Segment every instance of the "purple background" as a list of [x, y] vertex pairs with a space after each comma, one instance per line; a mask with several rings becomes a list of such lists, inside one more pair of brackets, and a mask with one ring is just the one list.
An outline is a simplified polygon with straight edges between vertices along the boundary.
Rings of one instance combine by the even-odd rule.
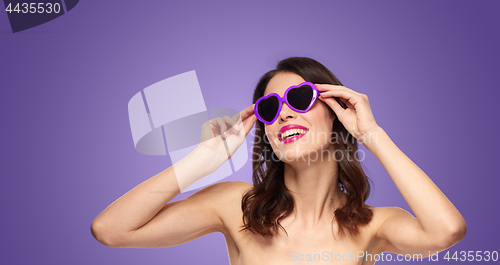
[[[405, 153], [426, 172], [461, 212], [468, 225], [467, 236], [450, 251], [499, 251], [498, 176], [499, 121], [497, 108], [500, 65], [500, 6], [498, 1], [338, 1], [276, 1], [271, 3], [255, 1], [81, 1], [74, 9], [57, 19], [37, 27], [14, 34], [10, 30], [6, 12], [0, 11], [0, 75], [2, 126], [1, 168], [2, 240], [0, 264], [228, 264], [225, 242], [221, 234], [212, 234], [180, 246], [154, 249], [122, 249], [106, 247], [94, 239], [90, 232], [90, 223], [105, 207], [138, 184], [169, 166], [167, 157], [141, 155], [134, 150], [128, 119], [127, 103], [134, 94], [157, 81], [195, 69], [208, 108], [225, 107], [240, 110], [250, 105], [254, 86], [261, 75], [275, 66], [277, 60], [292, 56], [308, 56], [316, 59], [330, 68], [347, 87], [368, 95], [376, 121]], [[375, 186], [368, 203], [375, 206], [398, 206], [410, 210], [390, 178], [375, 157], [368, 153], [364, 163]], [[249, 161], [243, 169], [225, 180], [252, 180]], [[441, 254], [439, 263], [449, 264]], [[180, 199], [193, 193], [189, 192], [176, 198]]]

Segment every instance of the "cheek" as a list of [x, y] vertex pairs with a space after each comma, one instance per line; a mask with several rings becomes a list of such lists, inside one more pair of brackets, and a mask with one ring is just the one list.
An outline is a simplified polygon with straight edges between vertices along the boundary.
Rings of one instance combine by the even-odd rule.
[[317, 116], [323, 117], [323, 123], [328, 125], [329, 127], [329, 129], [331, 129], [334, 121], [336, 119], [336, 115], [334, 111], [327, 105], [323, 102], [321, 102], [321, 109], [320, 112], [322, 113]]
[[316, 129], [323, 130], [323, 128], [328, 127], [331, 129], [331, 125], [333, 124], [334, 117], [333, 119], [331, 112], [330, 114], [327, 109], [318, 108], [314, 110], [316, 111], [308, 111], [310, 112], [304, 114], [308, 115], [305, 117], [312, 126]]
[[327, 104], [320, 100], [317, 100], [315, 105], [318, 105], [321, 109], [322, 112], [327, 113], [328, 117], [331, 119], [337, 118], [335, 113]]
[[310, 113], [312, 114], [309, 118], [310, 123], [313, 125], [315, 134], [310, 136], [314, 138], [312, 142], [323, 144], [327, 143], [332, 135], [332, 129], [334, 120], [329, 114], [326, 110], [324, 111], [319, 111], [316, 113]]

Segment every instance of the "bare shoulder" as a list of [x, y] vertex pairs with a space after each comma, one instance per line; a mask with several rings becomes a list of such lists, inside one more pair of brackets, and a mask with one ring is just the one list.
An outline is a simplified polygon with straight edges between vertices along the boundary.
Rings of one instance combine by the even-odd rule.
[[413, 215], [407, 211], [399, 207], [391, 206], [393, 207], [370, 207], [374, 214], [374, 218], [376, 218], [382, 220], [386, 220], [387, 218], [398, 217], [396, 216], [407, 217], [413, 217]]
[[390, 243], [380, 232], [390, 223], [395, 220], [401, 220], [405, 218], [414, 218], [412, 214], [405, 210], [399, 207], [368, 207], [373, 212], [373, 216], [371, 221], [368, 227], [373, 238], [371, 249], [374, 253], [379, 253], [387, 250]]
[[383, 223], [389, 219], [400, 218], [407, 218], [409, 217], [414, 218], [412, 214], [405, 210], [399, 207], [370, 207], [373, 213], [373, 217], [372, 222], [375, 228], [376, 227], [380, 227]]
[[393, 207], [368, 207], [373, 211], [374, 215], [374, 219], [377, 218], [378, 218], [384, 219], [391, 216], [400, 215], [411, 215], [409, 212], [399, 207], [391, 206]]

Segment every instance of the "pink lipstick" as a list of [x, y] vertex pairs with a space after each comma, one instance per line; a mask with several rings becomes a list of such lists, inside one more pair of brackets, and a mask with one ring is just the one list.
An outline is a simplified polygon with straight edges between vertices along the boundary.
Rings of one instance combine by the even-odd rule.
[[[278, 135], [278, 139], [284, 144], [292, 142], [297, 140], [305, 135], [309, 129], [303, 126], [293, 124], [284, 126], [279, 130]], [[297, 130], [298, 135], [295, 135], [287, 138], [283, 140], [282, 137], [283, 133], [284, 133], [289, 130]], [[299, 132], [300, 130], [304, 130], [306, 132]]]

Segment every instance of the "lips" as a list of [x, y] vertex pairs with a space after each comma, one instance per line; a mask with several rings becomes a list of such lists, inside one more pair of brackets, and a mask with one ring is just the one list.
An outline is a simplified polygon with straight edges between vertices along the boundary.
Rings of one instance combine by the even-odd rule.
[[[285, 141], [291, 139], [289, 138], [284, 140], [281, 137], [284, 132], [291, 129], [302, 129], [308, 131], [309, 129], [303, 126], [298, 125], [294, 124], [290, 124], [290, 125], [283, 126], [279, 131], [278, 134], [278, 138], [280, 141]], [[298, 136], [294, 136], [290, 138], [293, 138], [297, 137]], [[301, 136], [303, 135], [298, 135]]]

